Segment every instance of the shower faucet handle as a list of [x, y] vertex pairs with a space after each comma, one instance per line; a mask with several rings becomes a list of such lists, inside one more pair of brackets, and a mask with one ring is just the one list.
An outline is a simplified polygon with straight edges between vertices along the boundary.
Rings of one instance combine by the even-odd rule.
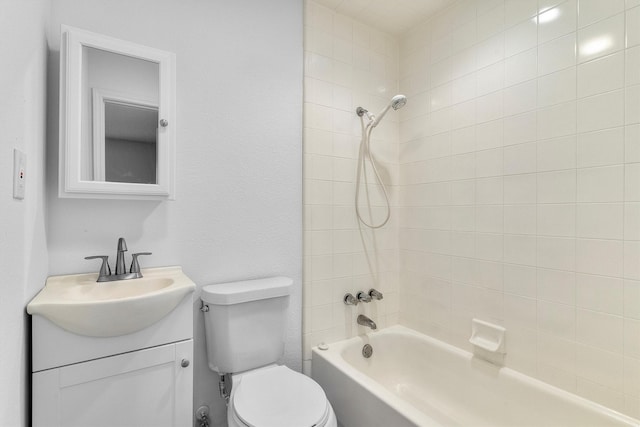
[[383, 298], [383, 294], [375, 289], [371, 288], [368, 293], [371, 298], [377, 300], [382, 300]]
[[367, 303], [371, 302], [372, 299], [370, 295], [363, 291], [361, 291], [357, 293], [357, 297], [358, 301], [362, 302]]
[[345, 305], [354, 305], [354, 306], [358, 304], [358, 300], [350, 293], [348, 293], [344, 295], [343, 301]]

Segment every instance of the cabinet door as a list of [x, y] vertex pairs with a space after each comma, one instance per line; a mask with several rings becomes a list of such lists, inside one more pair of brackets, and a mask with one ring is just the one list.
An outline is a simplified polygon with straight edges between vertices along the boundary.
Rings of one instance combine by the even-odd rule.
[[[193, 340], [181, 342], [85, 362], [39, 372], [33, 374], [33, 427], [41, 427], [179, 427], [192, 425]], [[189, 361], [188, 366], [182, 367], [182, 359]]]

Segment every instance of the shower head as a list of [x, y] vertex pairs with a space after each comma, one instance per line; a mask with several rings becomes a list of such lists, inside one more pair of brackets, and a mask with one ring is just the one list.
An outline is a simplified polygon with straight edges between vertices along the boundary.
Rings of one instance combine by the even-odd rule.
[[395, 110], [397, 110], [401, 108], [406, 104], [407, 100], [406, 96], [402, 95], [397, 95], [392, 98], [391, 103], [391, 107]]
[[393, 97], [390, 102], [376, 117], [371, 123], [372, 128], [377, 126], [390, 108], [397, 110], [401, 108], [406, 104], [407, 100], [406, 96], [400, 94]]

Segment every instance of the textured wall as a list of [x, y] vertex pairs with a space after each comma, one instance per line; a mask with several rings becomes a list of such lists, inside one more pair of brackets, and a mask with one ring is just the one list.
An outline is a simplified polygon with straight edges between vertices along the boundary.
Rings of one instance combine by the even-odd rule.
[[[46, 66], [47, 60], [46, 21], [49, 10], [49, 1], [3, 0], [0, 4], [0, 37], [4, 40], [0, 45], [0, 55], [2, 62], [0, 69], [0, 124], [2, 129], [0, 163], [0, 168], [3, 172], [0, 184], [0, 270], [2, 274], [2, 296], [0, 300], [0, 340], [2, 344], [0, 352], [2, 363], [0, 367], [0, 426], [24, 426], [28, 424], [28, 392], [27, 381], [29, 377], [28, 328], [25, 305], [43, 284], [47, 274], [47, 253], [46, 249], [44, 207], [45, 194], [44, 173], [46, 113]], [[13, 148], [17, 148], [27, 154], [27, 171], [26, 192], [24, 200], [12, 199], [13, 167]]]
[[[51, 118], [49, 140], [51, 151], [48, 175], [51, 181], [48, 218], [49, 274], [93, 271], [98, 266], [83, 259], [88, 254], [107, 254], [114, 258], [118, 236], [126, 237], [130, 251], [153, 251], [153, 256], [142, 259], [143, 266], [181, 265], [198, 286], [224, 281], [274, 275], [292, 276], [296, 285], [289, 314], [285, 361], [293, 369], [301, 369], [302, 195], [302, 3], [292, 0], [260, 1], [116, 1], [96, 0], [84, 1], [62, 0], [54, 2], [51, 23]], [[177, 59], [177, 194], [174, 202], [74, 200], [57, 198], [57, 59], [61, 23], [174, 52]], [[195, 408], [203, 404], [213, 406], [214, 425], [226, 425], [224, 402], [218, 397], [217, 377], [207, 368], [202, 317], [198, 307], [199, 288], [194, 306], [195, 342]]]

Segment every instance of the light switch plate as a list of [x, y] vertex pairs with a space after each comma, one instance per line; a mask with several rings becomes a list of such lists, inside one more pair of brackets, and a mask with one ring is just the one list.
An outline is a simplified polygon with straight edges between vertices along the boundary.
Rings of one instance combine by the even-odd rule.
[[24, 199], [25, 195], [26, 175], [26, 154], [18, 149], [14, 149], [14, 166], [13, 189], [13, 197], [16, 199]]

